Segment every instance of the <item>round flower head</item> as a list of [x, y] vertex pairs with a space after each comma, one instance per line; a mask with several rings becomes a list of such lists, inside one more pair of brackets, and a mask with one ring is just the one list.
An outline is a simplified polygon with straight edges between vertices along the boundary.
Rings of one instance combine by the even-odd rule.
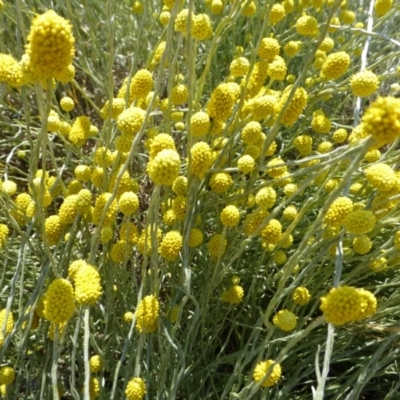
[[333, 133], [332, 138], [335, 143], [342, 143], [346, 141], [348, 135], [346, 130], [342, 128], [339, 128]]
[[16, 194], [17, 190], [17, 186], [15, 182], [11, 180], [5, 180], [4, 182], [0, 182], [0, 190], [4, 192], [9, 196], [12, 196]]
[[220, 214], [220, 218], [222, 225], [228, 227], [232, 227], [236, 226], [239, 222], [240, 216], [239, 210], [236, 206], [232, 205], [229, 205], [224, 208]]
[[331, 121], [327, 118], [322, 110], [315, 110], [313, 114], [313, 118], [311, 124], [311, 126], [315, 132], [320, 133], [327, 133], [330, 131], [331, 127]]
[[94, 305], [100, 297], [102, 293], [100, 282], [100, 276], [98, 270], [92, 265], [85, 263], [78, 270], [75, 276], [74, 282], [75, 286], [75, 297], [78, 304], [83, 305]]
[[357, 210], [348, 214], [344, 221], [344, 226], [347, 232], [354, 234], [364, 234], [370, 232], [375, 226], [375, 217], [371, 211], [363, 210]]
[[318, 22], [314, 17], [307, 15], [303, 15], [305, 16], [301, 16], [296, 22], [296, 25], [295, 25], [297, 33], [304, 36], [315, 36], [319, 31], [318, 26]]
[[372, 243], [370, 239], [364, 234], [359, 236], [358, 236], [354, 239], [353, 244], [353, 249], [355, 253], [362, 255], [367, 254], [370, 250], [372, 246]]
[[73, 99], [67, 96], [64, 96], [60, 101], [60, 105], [61, 109], [68, 112], [73, 110], [74, 106], [74, 102]]
[[141, 400], [143, 399], [145, 394], [146, 394], [146, 388], [145, 383], [141, 378], [137, 377], [131, 379], [128, 383], [126, 387], [125, 393], [127, 400]]
[[286, 63], [284, 59], [278, 55], [277, 55], [269, 65], [268, 68], [268, 73], [267, 73], [270, 78], [274, 80], [282, 81], [285, 79], [287, 72], [287, 68]]
[[189, 247], [194, 248], [194, 247], [198, 247], [203, 241], [203, 234], [199, 229], [195, 228], [192, 228], [189, 235]]
[[150, 177], [155, 184], [171, 186], [179, 174], [180, 166], [180, 161], [179, 154], [175, 150], [169, 149], [165, 149], [158, 153], [154, 159], [149, 161], [147, 168], [147, 171]]
[[180, 251], [182, 247], [182, 235], [177, 231], [171, 231], [166, 234], [162, 240], [159, 248], [159, 252], [161, 256], [168, 261], [175, 261], [178, 257]]
[[280, 4], [274, 4], [272, 7], [268, 16], [268, 20], [273, 24], [275, 24], [279, 22], [285, 18], [285, 14], [286, 15], [284, 6]]
[[4, 224], [0, 224], [0, 249], [4, 247], [7, 241], [9, 234], [9, 228]]
[[257, 55], [258, 54], [260, 58], [261, 58], [268, 61], [272, 61], [275, 57], [275, 56], [279, 54], [280, 48], [279, 42], [276, 39], [272, 38], [263, 38], [258, 49]]
[[[4, 330], [5, 335], [6, 335], [10, 334], [14, 326], [14, 320], [12, 312], [10, 310], [7, 314], [7, 310], [6, 309], [2, 309], [0, 312], [0, 331], [1, 333], [4, 325], [5, 327], [5, 332]], [[7, 320], [5, 323], [6, 317], [7, 315]]]
[[386, 271], [387, 267], [387, 259], [384, 257], [380, 257], [380, 258], [372, 260], [368, 265], [370, 269], [374, 272], [382, 272]]
[[139, 201], [138, 196], [134, 193], [130, 191], [128, 192], [124, 192], [121, 196], [118, 203], [120, 211], [125, 215], [129, 216], [130, 215], [131, 215], [138, 209], [139, 205]]
[[320, 50], [324, 52], [328, 52], [332, 50], [334, 46], [334, 42], [332, 38], [326, 36], [319, 47], [319, 51]]
[[276, 157], [267, 163], [268, 170], [267, 171], [267, 175], [272, 178], [279, 178], [283, 176], [287, 173], [287, 168], [283, 161], [280, 157]]
[[45, 231], [47, 239], [50, 245], [56, 245], [59, 241], [61, 237], [62, 233], [62, 225], [60, 221], [60, 217], [56, 215], [48, 217], [45, 221]]
[[312, 146], [313, 140], [311, 136], [305, 135], [301, 135], [297, 137], [296, 137], [294, 141], [294, 145], [295, 147], [298, 151], [300, 155], [305, 156], [309, 155], [312, 151]]
[[325, 61], [322, 67], [321, 72], [321, 76], [327, 80], [333, 80], [338, 78], [342, 76], [347, 70], [349, 66], [350, 62], [350, 56], [345, 52], [336, 52], [338, 53], [333, 53], [328, 56]]
[[288, 310], [285, 309], [280, 311], [273, 317], [273, 321], [274, 325], [281, 329], [287, 332], [294, 330], [297, 324], [297, 317], [293, 313]]
[[0, 82], [3, 82], [13, 87], [19, 87], [26, 84], [27, 78], [20, 63], [19, 63], [10, 55], [0, 53]]
[[211, 150], [208, 144], [204, 142], [199, 142], [192, 146], [190, 150], [191, 155], [189, 168], [191, 173], [199, 178], [203, 178], [205, 174], [211, 166], [212, 162], [212, 155]]
[[233, 183], [233, 181], [229, 173], [223, 172], [219, 172], [221, 173], [217, 173], [213, 174], [210, 180], [210, 186], [213, 192], [219, 194], [221, 194], [226, 193]]
[[103, 367], [103, 363], [102, 359], [99, 355], [95, 355], [91, 357], [90, 358], [89, 362], [90, 366], [90, 369], [91, 373], [98, 373]]
[[146, 112], [138, 107], [130, 107], [124, 111], [118, 116], [117, 121], [117, 126], [122, 133], [135, 135], [139, 131], [144, 121], [145, 116]]
[[43, 309], [44, 318], [53, 323], [58, 324], [62, 324], [68, 321], [72, 316], [75, 310], [74, 299], [74, 292], [71, 284], [67, 279], [58, 278], [51, 283], [46, 291], [44, 303], [44, 311]]
[[238, 170], [243, 173], [246, 174], [251, 173], [254, 169], [256, 164], [254, 158], [249, 155], [245, 155], [241, 157], [240, 157], [237, 162]]
[[78, 213], [77, 204], [78, 195], [71, 195], [65, 199], [59, 210], [58, 214], [60, 223], [63, 225], [73, 223]]
[[210, 119], [207, 113], [201, 111], [192, 115], [192, 116], [190, 120], [190, 131], [193, 136], [198, 138], [207, 135], [210, 129]]
[[[83, 191], [83, 187], [82, 183], [77, 180], [73, 180], [68, 184], [67, 189], [67, 196], [78, 194], [82, 189]], [[90, 191], [89, 192], [90, 194]]]
[[[258, 121], [269, 118], [269, 117], [274, 115], [277, 109], [276, 107], [277, 97], [270, 95], [266, 95], [253, 99], [250, 104], [251, 114], [252, 112], [253, 119]], [[275, 64], [271, 62], [271, 67], [273, 70]], [[260, 137], [260, 141], [255, 143], [256, 145], [261, 141]]]
[[273, 259], [277, 265], [282, 265], [286, 262], [287, 258], [287, 257], [284, 251], [280, 250], [279, 250], [275, 252]]
[[[306, 90], [304, 88], [298, 87], [295, 92], [295, 93], [288, 106], [284, 112], [281, 120], [283, 125], [289, 127], [293, 125], [297, 120], [301, 114], [306, 105], [307, 105], [308, 97]], [[279, 101], [279, 107], [282, 108], [286, 103], [289, 97], [291, 90], [291, 84], [285, 88]]]
[[76, 179], [81, 182], [85, 182], [90, 180], [91, 176], [91, 170], [89, 166], [83, 165], [78, 165], [75, 169], [74, 171]]
[[188, 186], [188, 182], [187, 178], [183, 176], [178, 176], [180, 177], [176, 178], [172, 186], [172, 191], [178, 196], [186, 196], [187, 194]]
[[238, 57], [231, 62], [230, 67], [230, 71], [232, 76], [236, 77], [240, 77], [246, 75], [249, 69], [250, 65], [250, 63], [248, 59], [244, 57]]
[[360, 320], [364, 319], [372, 315], [376, 312], [377, 304], [377, 300], [373, 293], [363, 289], [358, 289], [358, 291], [361, 296], [361, 308], [357, 319]]
[[247, 1], [242, 1], [242, 4], [246, 4], [245, 5], [242, 9], [242, 15], [248, 17], [252, 17], [257, 11], [257, 7], [255, 2], [253, 1], [250, 2], [250, 3]]
[[353, 202], [349, 198], [343, 197], [339, 197], [333, 202], [327, 211], [324, 218], [324, 222], [330, 226], [339, 226], [343, 223], [345, 219], [353, 210]]
[[135, 313], [136, 317], [136, 326], [137, 330], [141, 333], [152, 333], [156, 331], [158, 326], [159, 312], [159, 303], [157, 299], [152, 295], [148, 295], [142, 299], [139, 303]]
[[284, 51], [285, 55], [289, 57], [293, 57], [301, 50], [302, 42], [298, 41], [289, 41], [284, 47]]
[[80, 146], [84, 145], [86, 141], [90, 135], [90, 130], [91, 124], [89, 118], [85, 116], [79, 116], [74, 122], [69, 132], [68, 137], [70, 142], [75, 145]]
[[308, 304], [311, 298], [311, 296], [307, 288], [303, 287], [297, 287], [294, 291], [292, 295], [294, 302], [302, 306]]
[[142, 70], [137, 71], [135, 75], [132, 77], [130, 89], [132, 98], [132, 100], [146, 97], [150, 92], [153, 86], [153, 81], [151, 72], [145, 69], [140, 69]]
[[233, 304], [239, 304], [242, 300], [244, 295], [244, 291], [242, 287], [242, 286], [235, 284], [228, 289], [222, 292], [221, 296], [221, 300], [228, 303]]
[[284, 219], [289, 220], [287, 221], [292, 221], [296, 218], [297, 214], [297, 210], [295, 206], [291, 205], [284, 209], [283, 214]]
[[327, 296], [321, 298], [321, 304], [320, 309], [322, 310], [327, 321], [335, 325], [342, 325], [346, 323], [366, 318], [374, 313], [376, 309], [376, 301], [375, 296], [371, 293], [362, 289], [358, 289], [347, 286], [340, 287], [331, 289]]
[[396, 138], [400, 136], [400, 99], [389, 96], [384, 98], [380, 97], [369, 106], [362, 117], [362, 129], [366, 135], [370, 135], [375, 139], [379, 146], [389, 143], [392, 143]]
[[290, 196], [294, 194], [298, 189], [298, 186], [295, 184], [291, 183], [287, 183], [284, 187], [284, 191], [285, 195], [289, 197]]
[[110, 226], [106, 226], [102, 228], [100, 234], [100, 239], [101, 243], [105, 244], [112, 240], [114, 236], [114, 232], [112, 228]]
[[127, 311], [129, 312], [124, 313], [123, 317], [123, 321], [128, 324], [129, 324], [133, 321], [134, 315], [134, 313]]
[[387, 14], [390, 10], [393, 4], [393, 0], [376, 0], [374, 7], [374, 9], [376, 13], [379, 17], [381, 17]]
[[37, 78], [42, 81], [51, 78], [60, 79], [65, 75], [65, 71], [72, 62], [75, 50], [74, 45], [75, 40], [72, 34], [72, 26], [69, 21], [56, 14], [52, 9], [45, 13], [34, 18], [32, 24], [30, 32], [27, 38], [28, 42], [26, 49], [26, 53], [29, 58], [29, 67]]
[[98, 378], [96, 377], [92, 377], [91, 375], [89, 382], [89, 391], [90, 399], [93, 400], [97, 399], [99, 395], [100, 391], [100, 383]]
[[59, 131], [61, 126], [61, 122], [58, 115], [55, 111], [51, 110], [48, 116], [47, 123], [47, 128], [49, 132], [57, 132]]
[[131, 251], [132, 247], [131, 248], [130, 243], [125, 240], [120, 240], [114, 244], [111, 248], [111, 250], [110, 255], [112, 260], [116, 263], [123, 263], [127, 261], [130, 256]]
[[224, 122], [230, 116], [233, 107], [240, 94], [240, 88], [237, 84], [232, 82], [222, 83], [212, 92], [210, 100], [207, 106], [207, 112], [210, 117], [220, 122]]
[[254, 370], [253, 375], [253, 379], [257, 382], [262, 381], [261, 387], [270, 387], [275, 385], [281, 376], [281, 366], [273, 360], [266, 360], [258, 363]]
[[211, 257], [215, 260], [216, 260], [220, 257], [222, 257], [225, 252], [227, 243], [226, 239], [220, 234], [215, 234], [210, 240], [208, 243], [208, 250], [210, 254]]
[[274, 219], [271, 219], [261, 232], [262, 239], [263, 239], [265, 243], [275, 244], [279, 242], [282, 236], [282, 228], [281, 224], [278, 220]]
[[211, 39], [213, 33], [210, 19], [208, 15], [203, 13], [201, 14], [195, 15], [192, 20], [191, 29], [192, 37], [197, 40]]
[[9, 366], [5, 366], [0, 368], [0, 385], [9, 385], [14, 381], [15, 377], [15, 372], [13, 368]]
[[262, 129], [260, 123], [254, 121], [250, 121], [252, 122], [247, 123], [243, 129], [241, 133], [241, 138], [242, 140], [245, 144], [254, 145], [258, 144], [262, 138]]
[[173, 87], [170, 95], [170, 99], [172, 103], [176, 106], [184, 104], [187, 101], [188, 97], [188, 87], [183, 84], [179, 84]]
[[383, 163], [378, 163], [380, 164], [375, 164], [365, 169], [365, 175], [367, 180], [370, 185], [382, 192], [386, 192], [391, 190], [396, 184], [396, 177], [395, 173], [392, 168], [388, 165]]
[[255, 197], [256, 203], [260, 208], [265, 209], [270, 209], [275, 204], [276, 200], [277, 197], [276, 192], [272, 187], [264, 187], [258, 191]]
[[366, 70], [359, 72], [352, 76], [350, 80], [350, 83], [353, 94], [360, 97], [366, 97], [371, 95], [376, 92], [379, 86], [379, 81], [377, 76], [373, 72]]
[[377, 149], [372, 149], [365, 154], [364, 158], [367, 162], [372, 163], [378, 161], [381, 157], [381, 152]]

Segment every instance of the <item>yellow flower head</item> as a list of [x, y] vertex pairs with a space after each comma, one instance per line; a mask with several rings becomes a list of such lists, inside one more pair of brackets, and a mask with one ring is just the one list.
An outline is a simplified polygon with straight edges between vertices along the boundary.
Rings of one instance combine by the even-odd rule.
[[9, 366], [5, 366], [0, 368], [0, 385], [9, 385], [14, 381], [15, 377], [15, 372], [13, 368]]
[[159, 303], [157, 299], [152, 295], [148, 295], [140, 301], [135, 313], [136, 317], [136, 326], [137, 330], [141, 333], [151, 333], [156, 331], [158, 326], [159, 310]]
[[166, 234], [162, 240], [160, 245], [159, 252], [162, 257], [169, 261], [174, 261], [177, 259], [182, 246], [182, 235], [177, 231], [171, 231]]
[[400, 99], [389, 96], [387, 97], [380, 97], [369, 106], [362, 117], [362, 129], [366, 135], [370, 135], [375, 139], [379, 146], [389, 143], [392, 143], [396, 138], [400, 136]]
[[180, 160], [179, 155], [176, 150], [168, 149], [164, 149], [157, 154], [154, 159], [150, 160], [147, 167], [147, 171], [150, 177], [155, 184], [171, 186], [179, 175], [180, 165]]
[[28, 43], [26, 47], [26, 52], [29, 57], [29, 61], [30, 67], [39, 80], [44, 80], [50, 78], [60, 79], [66, 74], [66, 70], [72, 62], [75, 50], [74, 45], [75, 40], [72, 34], [72, 26], [69, 21], [56, 14], [52, 9], [45, 13], [34, 18], [28, 38]]
[[311, 298], [311, 296], [307, 288], [303, 287], [297, 287], [293, 292], [292, 297], [295, 303], [299, 304], [300, 305], [307, 305]]
[[366, 70], [359, 72], [352, 76], [350, 80], [351, 88], [354, 95], [361, 97], [366, 97], [371, 95], [376, 92], [379, 86], [379, 81], [377, 76], [373, 72]]
[[345, 52], [336, 52], [338, 53], [333, 53], [328, 56], [325, 61], [322, 67], [321, 72], [321, 77], [322, 77], [328, 80], [333, 80], [338, 78], [342, 76], [347, 70], [350, 64], [350, 56]]
[[228, 303], [233, 304], [238, 304], [242, 301], [244, 294], [244, 292], [243, 287], [237, 284], [233, 284], [230, 288], [222, 292], [221, 296], [221, 300]]
[[68, 321], [72, 316], [75, 310], [74, 299], [74, 293], [72, 285], [67, 279], [59, 278], [53, 281], [49, 286], [45, 295], [43, 315], [44, 314], [45, 319], [56, 324], [62, 324]]
[[266, 360], [258, 363], [254, 370], [253, 374], [253, 378], [256, 382], [263, 381], [261, 385], [263, 387], [270, 387], [275, 385], [281, 376], [281, 366], [273, 360]]
[[145, 383], [141, 378], [137, 377], [131, 379], [128, 383], [126, 387], [125, 393], [127, 400], [142, 400], [144, 396], [146, 393], [146, 388]]
[[232, 227], [236, 226], [239, 222], [240, 216], [239, 210], [236, 206], [232, 205], [228, 205], [221, 211], [220, 215], [220, 219], [223, 226]]
[[85, 263], [78, 269], [74, 278], [75, 290], [75, 297], [78, 304], [83, 305], [93, 305], [97, 302], [101, 295], [102, 291], [100, 281], [100, 276], [98, 270], [92, 265]]
[[273, 321], [274, 325], [281, 329], [287, 332], [294, 330], [297, 324], [297, 318], [295, 314], [286, 309], [282, 310], [281, 310], [273, 317]]
[[103, 366], [103, 362], [101, 357], [99, 355], [95, 355], [91, 357], [89, 361], [90, 367], [90, 371], [93, 373], [97, 373], [101, 370]]
[[322, 310], [327, 321], [335, 325], [342, 325], [349, 322], [361, 319], [373, 314], [376, 309], [376, 301], [375, 296], [371, 293], [362, 289], [358, 289], [344, 285], [343, 287], [333, 288], [326, 296], [321, 298], [321, 304], [320, 309]]

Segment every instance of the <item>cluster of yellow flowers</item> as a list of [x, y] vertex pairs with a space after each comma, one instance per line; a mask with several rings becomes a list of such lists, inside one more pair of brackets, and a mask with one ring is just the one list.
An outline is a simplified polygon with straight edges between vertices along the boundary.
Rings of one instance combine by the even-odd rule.
[[[224, 291], [222, 281], [238, 272], [229, 260], [240, 252], [249, 250], [257, 258], [260, 254], [277, 279], [288, 275], [285, 267], [316, 217], [323, 223], [313, 231], [323, 244], [329, 243], [328, 255], [335, 255], [339, 239], [354, 251], [345, 255], [365, 256], [372, 273], [384, 272], [391, 263], [384, 257], [369, 256], [384, 219], [400, 202], [400, 173], [393, 166], [393, 156], [381, 163], [381, 157], [400, 136], [400, 100], [393, 96], [385, 96], [380, 84], [384, 78], [365, 68], [356, 73], [354, 59], [336, 31], [341, 24], [363, 28], [355, 23], [356, 15], [344, 1], [327, 28], [329, 35], [321, 39], [311, 58], [306, 78], [296, 74], [296, 57], [318, 40], [325, 29], [321, 11], [333, 6], [333, 1], [284, 1], [264, 8], [270, 31], [259, 38], [257, 46], [237, 47], [235, 57], [229, 59], [227, 76], [206, 85], [183, 68], [170, 68], [171, 58], [166, 40], [160, 41], [147, 63], [120, 82], [118, 93], [103, 102], [97, 118], [79, 115], [73, 98], [64, 95], [43, 119], [43, 132], [58, 140], [80, 159], [72, 158], [72, 169], [61, 174], [56, 164], [53, 171], [29, 171], [27, 190], [6, 176], [0, 187], [0, 194], [13, 225], [0, 223], [0, 250], [6, 248], [11, 229], [19, 236], [27, 226], [43, 239], [46, 252], [57, 254], [64, 246], [77, 260], [69, 264], [67, 278], [63, 272], [46, 282], [46, 290], [32, 311], [36, 319], [31, 324], [32, 329], [42, 317], [50, 323], [48, 334], [52, 340], [55, 332], [62, 333], [78, 307], [86, 308], [99, 302], [103, 293], [103, 275], [121, 271], [137, 271], [143, 266], [139, 280], [148, 294], [138, 302], [135, 312], [127, 311], [119, 317], [126, 323], [135, 323], [139, 335], [158, 332], [162, 307], [169, 301], [168, 287], [184, 269], [207, 265], [219, 272], [218, 301], [239, 307], [246, 306], [247, 282], [235, 275]], [[67, 83], [74, 79], [75, 40], [70, 22], [50, 10], [33, 18], [24, 54], [19, 62], [8, 54], [0, 54], [0, 82], [15, 87], [37, 83], [52, 91], [56, 81]], [[168, 34], [193, 44], [198, 52], [206, 39], [216, 46], [213, 23], [228, 12], [250, 18], [256, 15], [260, 2], [207, 0], [204, 14], [192, 12], [179, 0], [163, 0], [163, 7], [157, 17], [162, 26], [171, 26]], [[376, 312], [377, 300], [372, 292], [348, 286], [334, 288], [321, 299], [320, 308], [327, 322], [337, 325], [363, 320]], [[288, 304], [280, 305], [272, 319], [273, 325], [286, 333], [299, 329], [301, 318], [294, 313], [300, 306], [305, 307], [319, 295], [313, 287], [297, 279]], [[372, 100], [361, 116], [360, 123], [351, 130], [344, 119], [330, 115], [329, 100], [341, 92]], [[263, 387], [272, 387], [281, 377], [281, 366], [272, 359], [256, 364], [252, 377]], [[349, 185], [341, 179], [353, 161], [344, 158], [343, 153], [359, 147], [365, 154]], [[126, 385], [125, 394], [128, 399], [142, 399], [146, 393], [146, 383], [139, 377], [133, 377]], [[14, 328], [13, 314], [3, 309], [0, 313], [0, 347]], [[391, 11], [392, 0], [376, 0], [375, 14], [381, 18]], [[10, 385], [14, 379], [14, 369], [3, 366], [0, 370], [0, 385]], [[98, 354], [90, 357], [90, 370], [95, 375], [103, 369], [103, 360]], [[101, 384], [97, 376], [90, 377], [90, 397], [98, 398]], [[289, 41], [280, 33], [279, 27], [290, 18], [293, 29]], [[145, 9], [141, 1], [134, 1], [132, 10], [139, 19]], [[88, 259], [103, 262], [110, 270], [83, 261], [89, 251]], [[393, 249], [400, 251], [400, 235], [394, 232]], [[307, 257], [289, 272], [294, 274], [307, 263]], [[172, 308], [169, 319], [177, 322], [178, 308]], [[158, 74], [168, 68], [168, 84]], [[149, 289], [148, 279], [162, 286]], [[154, 197], [148, 198], [149, 187], [154, 187]], [[214, 26], [219, 35], [224, 26]], [[79, 245], [90, 236], [92, 242]], [[311, 246], [316, 237], [308, 239]], [[209, 93], [200, 92], [206, 86]]]

